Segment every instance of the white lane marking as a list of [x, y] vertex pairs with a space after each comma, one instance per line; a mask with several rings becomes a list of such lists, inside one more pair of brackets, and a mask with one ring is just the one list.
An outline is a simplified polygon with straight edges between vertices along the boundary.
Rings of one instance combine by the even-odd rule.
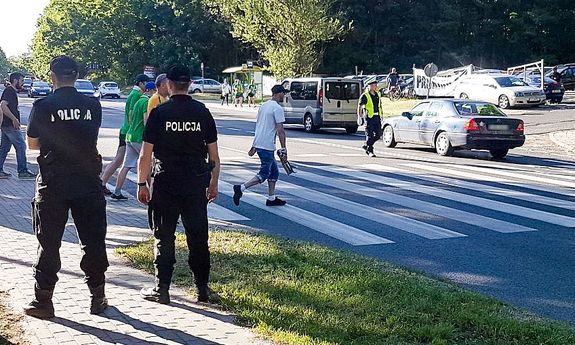
[[[471, 213], [448, 207], [408, 197], [353, 183], [347, 182], [342, 179], [333, 180], [334, 178], [306, 172], [299, 170], [296, 177], [348, 192], [402, 206], [408, 209], [412, 209], [420, 211], [419, 215], [423, 218], [425, 216], [422, 212], [444, 218], [502, 233], [511, 233], [537, 231], [536, 229]], [[331, 171], [327, 167], [324, 171]], [[313, 166], [305, 165], [310, 168]]]
[[[575, 203], [564, 200], [527, 193], [511, 189], [507, 189], [466, 181], [456, 179], [443, 176], [435, 176], [416, 174], [402, 170], [396, 167], [392, 167], [375, 164], [365, 164], [360, 167], [368, 169], [393, 173], [397, 175], [409, 177], [441, 184], [455, 186], [463, 188], [516, 199], [534, 203], [538, 203], [571, 210], [575, 210]], [[428, 167], [422, 164], [404, 164], [407, 166], [424, 170]]]
[[220, 156], [220, 159], [223, 160], [233, 160], [235, 161], [240, 160], [244, 160], [247, 158], [243, 156]]
[[489, 174], [494, 174], [513, 178], [521, 180], [528, 180], [528, 181], [544, 183], [565, 187], [575, 188], [575, 182], [562, 181], [544, 177], [540, 176], [530, 176], [523, 174], [517, 173], [494, 169], [488, 168], [479, 167], [462, 165], [457, 165], [448, 164], [449, 167], [454, 168], [475, 171], [483, 172]]
[[248, 157], [247, 154], [248, 150], [240, 150], [235, 148], [224, 146], [217, 146], [221, 149], [228, 150], [234, 152], [242, 153], [246, 154], [246, 157]]
[[[281, 183], [281, 190], [300, 198], [309, 200], [315, 203], [319, 204], [365, 219], [382, 224], [385, 227], [391, 227], [422, 237], [429, 239], [442, 239], [458, 237], [466, 237], [466, 235], [460, 233], [412, 219], [386, 211], [378, 209], [313, 190], [283, 181]], [[240, 176], [244, 178], [250, 177], [253, 175], [245, 170], [234, 169], [227, 171], [228, 176]]]
[[[479, 207], [541, 221], [552, 224], [568, 227], [575, 227], [575, 218], [528, 208], [507, 203], [487, 199], [441, 189], [441, 188], [430, 187], [396, 179], [359, 171], [355, 171], [347, 168], [334, 167], [327, 170], [334, 172], [373, 182], [391, 186], [446, 199]], [[327, 169], [323, 167], [319, 169]]]
[[296, 154], [291, 156], [296, 157], [303, 157], [301, 158], [310, 157], [328, 157], [328, 155], [326, 154]]
[[[244, 216], [234, 212], [222, 206], [218, 205], [214, 203], [208, 203], [208, 218], [225, 221], [245, 221], [250, 219]], [[130, 171], [127, 176], [127, 179], [137, 184], [137, 174]], [[125, 193], [136, 199], [135, 197], [127, 193]]]
[[230, 127], [225, 128], [232, 131], [241, 131], [241, 129]]
[[335, 156], [346, 157], [363, 157], [367, 156], [365, 154], [351, 153], [337, 153], [333, 155]]
[[[278, 207], [271, 207], [265, 206], [265, 198], [260, 195], [249, 191], [245, 191], [242, 197], [241, 201], [273, 214], [304, 226], [310, 229], [355, 246], [381, 244], [389, 244], [394, 242], [389, 240], [350, 226], [290, 205]], [[223, 181], [219, 181], [220, 193], [233, 197], [233, 185]]]

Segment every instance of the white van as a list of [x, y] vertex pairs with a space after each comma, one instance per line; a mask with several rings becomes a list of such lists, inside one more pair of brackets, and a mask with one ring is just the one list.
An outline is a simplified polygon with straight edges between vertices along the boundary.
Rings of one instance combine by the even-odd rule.
[[521, 79], [513, 75], [501, 74], [472, 74], [462, 78], [459, 84], [455, 87], [453, 95], [455, 98], [476, 100], [490, 102], [496, 104], [501, 108], [505, 108], [517, 106], [525, 106], [527, 105], [536, 106], [544, 103], [546, 99], [545, 93], [540, 89], [530, 86]]
[[358, 80], [331, 77], [329, 78], [305, 78], [285, 79], [282, 83], [283, 87], [291, 91], [285, 97], [282, 106], [285, 112], [286, 124], [302, 124], [306, 132], [312, 132], [322, 127], [334, 127], [345, 128], [347, 133], [352, 134], [357, 132], [357, 105], [362, 93], [362, 82]]

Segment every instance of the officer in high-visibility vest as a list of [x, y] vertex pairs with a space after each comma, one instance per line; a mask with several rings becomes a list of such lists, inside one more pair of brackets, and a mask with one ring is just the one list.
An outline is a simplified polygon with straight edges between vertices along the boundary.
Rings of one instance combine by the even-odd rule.
[[377, 81], [373, 80], [368, 86], [368, 90], [362, 95], [358, 104], [357, 114], [360, 119], [364, 119], [366, 122], [366, 127], [365, 131], [366, 137], [366, 141], [363, 148], [368, 156], [375, 157], [373, 150], [374, 143], [382, 137], [381, 116], [383, 109], [382, 97], [380, 95], [377, 90]]

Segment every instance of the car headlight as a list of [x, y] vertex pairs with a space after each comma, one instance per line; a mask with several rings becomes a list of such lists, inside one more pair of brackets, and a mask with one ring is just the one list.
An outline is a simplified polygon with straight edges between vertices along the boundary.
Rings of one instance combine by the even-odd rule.
[[518, 97], [524, 97], [524, 93], [522, 92], [515, 92], [515, 96]]

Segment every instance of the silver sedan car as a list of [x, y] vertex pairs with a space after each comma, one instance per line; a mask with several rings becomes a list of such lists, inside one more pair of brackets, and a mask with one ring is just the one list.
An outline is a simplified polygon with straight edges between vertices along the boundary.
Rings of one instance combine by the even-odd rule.
[[521, 146], [525, 143], [524, 128], [524, 122], [519, 119], [508, 117], [492, 103], [462, 99], [450, 99], [448, 100], [427, 100], [418, 104], [409, 112], [404, 112], [401, 116], [397, 116], [386, 119], [383, 124], [383, 139], [385, 146], [392, 148], [398, 143], [411, 143], [428, 145], [435, 148], [438, 154], [445, 156], [452, 154], [455, 149], [472, 149], [489, 150], [493, 157], [499, 159], [505, 157], [510, 149]]

